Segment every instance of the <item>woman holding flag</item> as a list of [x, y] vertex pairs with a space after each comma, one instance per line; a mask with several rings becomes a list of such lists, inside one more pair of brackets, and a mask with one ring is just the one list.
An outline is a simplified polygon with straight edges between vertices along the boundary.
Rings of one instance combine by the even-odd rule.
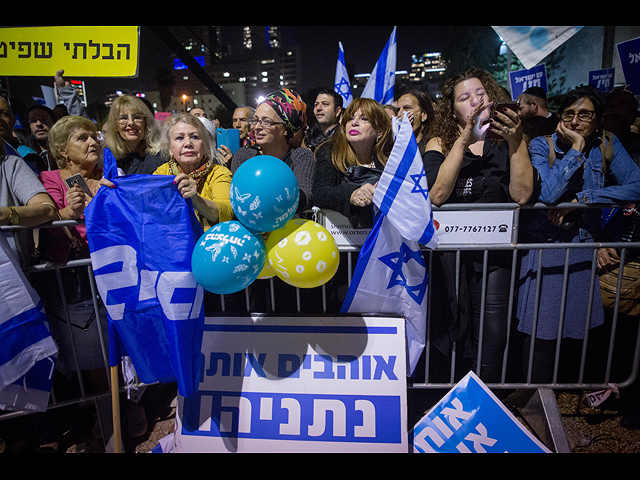
[[[423, 158], [433, 204], [438, 206], [448, 203], [512, 203], [527, 204], [533, 193], [534, 174], [523, 132], [523, 128], [517, 113], [507, 110], [502, 113], [492, 108], [495, 103], [509, 100], [502, 89], [489, 73], [481, 70], [471, 70], [453, 77], [445, 85], [438, 106], [438, 114], [434, 127], [434, 135]], [[479, 353], [483, 273], [483, 251], [462, 252], [460, 304], [452, 287], [456, 281], [446, 277], [455, 272], [455, 256], [446, 253], [441, 256], [452, 307], [453, 325], [449, 329], [451, 341], [461, 341], [470, 325], [474, 364], [481, 357], [481, 378], [488, 382], [500, 382], [507, 333], [512, 256], [501, 252], [489, 252], [483, 349]], [[468, 304], [461, 300], [468, 297]]]
[[202, 122], [190, 114], [177, 114], [165, 121], [161, 143], [164, 154], [170, 160], [155, 171], [154, 175], [175, 175], [175, 183], [183, 198], [192, 200], [196, 215], [205, 231], [219, 223], [230, 221], [233, 217], [230, 199], [231, 172], [225, 167], [220, 165], [215, 144]]

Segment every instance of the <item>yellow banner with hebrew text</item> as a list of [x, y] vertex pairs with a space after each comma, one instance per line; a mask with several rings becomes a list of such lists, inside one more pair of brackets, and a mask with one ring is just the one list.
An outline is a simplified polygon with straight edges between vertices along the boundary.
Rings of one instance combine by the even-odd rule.
[[56, 27], [16, 27], [0, 28], [0, 76], [54, 76], [57, 70], [64, 69], [67, 77], [138, 77], [139, 26], [58, 26]]

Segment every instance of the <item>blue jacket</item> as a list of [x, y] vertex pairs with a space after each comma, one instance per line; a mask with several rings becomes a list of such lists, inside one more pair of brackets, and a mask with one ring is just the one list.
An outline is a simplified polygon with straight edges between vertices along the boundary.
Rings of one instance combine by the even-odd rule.
[[[603, 157], [600, 145], [605, 140], [598, 136], [588, 146], [584, 154], [558, 142], [557, 134], [553, 134], [553, 141], [556, 159], [552, 167], [549, 162], [550, 148], [548, 140], [544, 137], [535, 138], [530, 145], [530, 153], [532, 164], [540, 175], [541, 183], [538, 201], [550, 205], [576, 200], [582, 204], [617, 204], [629, 202], [640, 202], [640, 170], [617, 138], [613, 135], [613, 158], [608, 165], [605, 180]], [[597, 210], [584, 212], [580, 227], [580, 239], [585, 240], [598, 234], [601, 228], [601, 213]]]

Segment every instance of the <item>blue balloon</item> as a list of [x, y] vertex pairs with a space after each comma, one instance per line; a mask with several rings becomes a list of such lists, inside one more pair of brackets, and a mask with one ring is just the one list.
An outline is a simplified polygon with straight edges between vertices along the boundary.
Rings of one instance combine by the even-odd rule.
[[263, 271], [266, 261], [266, 246], [262, 237], [251, 232], [237, 221], [222, 223], [208, 230], [199, 240], [192, 255], [192, 271], [198, 283], [206, 290], [212, 293], [222, 295], [240, 292], [253, 283]]
[[258, 155], [242, 164], [233, 177], [230, 194], [231, 204], [236, 217], [245, 227], [254, 232], [267, 233], [283, 228], [295, 215], [300, 199], [299, 184], [292, 170], [285, 162], [272, 156]]

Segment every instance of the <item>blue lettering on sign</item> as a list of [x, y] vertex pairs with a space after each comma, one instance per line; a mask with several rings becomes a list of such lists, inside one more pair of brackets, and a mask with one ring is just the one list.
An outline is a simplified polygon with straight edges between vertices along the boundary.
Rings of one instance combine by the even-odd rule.
[[[279, 354], [277, 361], [278, 378], [300, 378], [302, 370], [310, 370], [315, 380], [348, 380], [399, 381], [398, 376], [394, 373], [397, 357], [393, 356], [385, 357], [377, 355], [364, 355], [359, 358], [351, 355], [340, 355], [335, 359], [326, 355], [306, 355], [301, 357], [295, 354]], [[212, 352], [209, 357], [209, 365], [205, 372], [205, 377], [250, 377], [254, 375], [263, 378], [267, 378], [264, 368], [267, 360], [267, 354], [239, 353]]]
[[227, 438], [246, 438], [266, 440], [360, 443], [400, 444], [402, 440], [401, 398], [397, 396], [372, 396], [254, 393], [240, 393], [199, 391], [194, 397], [185, 400], [182, 423], [184, 434], [193, 436]]

